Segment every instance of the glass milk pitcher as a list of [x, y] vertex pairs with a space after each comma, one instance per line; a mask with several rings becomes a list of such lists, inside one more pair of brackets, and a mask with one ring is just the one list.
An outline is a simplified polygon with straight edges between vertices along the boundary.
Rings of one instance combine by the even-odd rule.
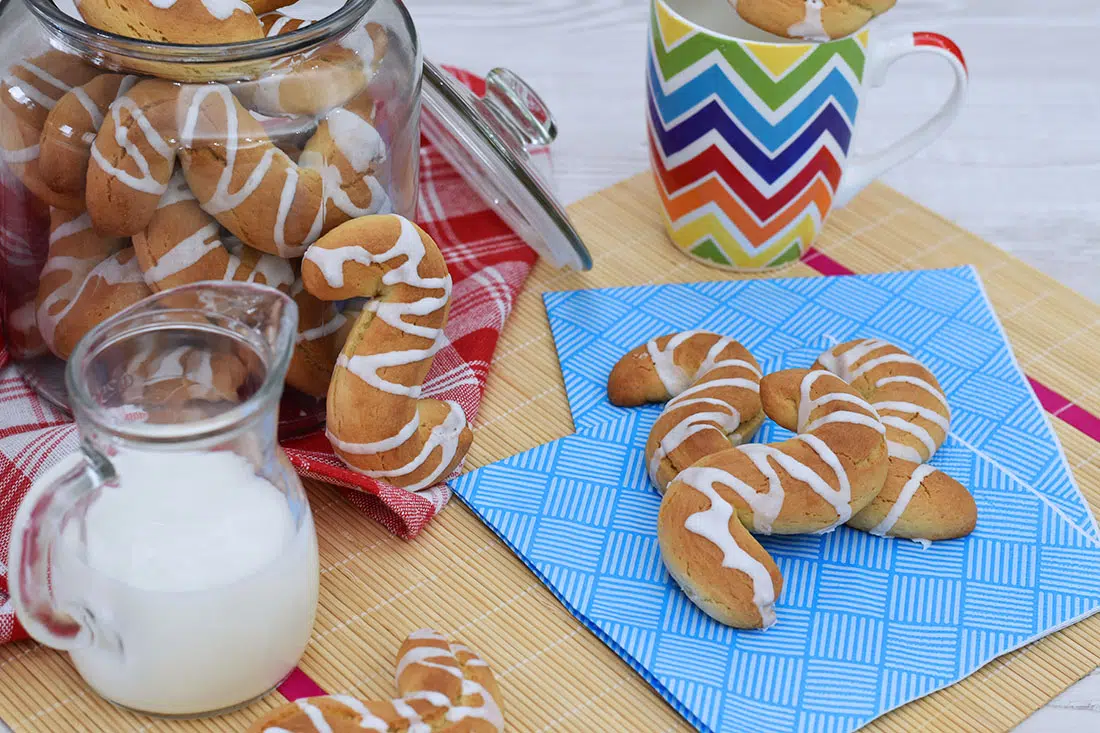
[[291, 298], [265, 286], [225, 282], [191, 285], [159, 293], [95, 327], [79, 344], [66, 366], [66, 381], [83, 447], [36, 480], [16, 514], [9, 554], [9, 591], [19, 619], [35, 640], [68, 653], [83, 679], [106, 700], [135, 711], [164, 716], [195, 716], [225, 711], [267, 693], [292, 671], [308, 643], [316, 609], [319, 573], [313, 519], [301, 483], [276, 441], [277, 408], [296, 335], [297, 309]]

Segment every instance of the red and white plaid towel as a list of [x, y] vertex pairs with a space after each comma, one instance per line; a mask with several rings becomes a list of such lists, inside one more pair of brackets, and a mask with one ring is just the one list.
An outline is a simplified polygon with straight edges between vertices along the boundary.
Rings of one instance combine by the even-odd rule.
[[[518, 294], [537, 256], [496, 216], [426, 140], [422, 145], [419, 223], [440, 244], [453, 279], [453, 298], [449, 321], [445, 330], [446, 346], [438, 353], [425, 383], [425, 395], [459, 402], [471, 422], [475, 419], [496, 342]], [[67, 416], [40, 399], [10, 362], [0, 334], [0, 644], [27, 637], [16, 621], [7, 594], [7, 552], [12, 524], [17, 507], [36, 476], [78, 447], [75, 427]], [[313, 435], [284, 442], [284, 449], [301, 475], [344, 487], [349, 503], [402, 538], [413, 538], [447, 502], [451, 494], [445, 484], [413, 494], [347, 470], [334, 455], [322, 431]], [[24, 221], [22, 205], [12, 199], [20, 194], [0, 186], [0, 243], [29, 240], [27, 226], [42, 226]], [[450, 70], [479, 95], [485, 90], [482, 79], [458, 70]], [[3, 252], [4, 264], [13, 264]]]

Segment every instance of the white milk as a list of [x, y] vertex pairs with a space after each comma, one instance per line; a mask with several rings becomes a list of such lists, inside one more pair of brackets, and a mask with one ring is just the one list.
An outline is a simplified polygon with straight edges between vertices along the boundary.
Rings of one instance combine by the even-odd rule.
[[317, 600], [318, 562], [312, 519], [308, 510], [296, 528], [286, 497], [267, 480], [255, 475], [250, 464], [233, 452], [160, 453], [127, 451], [111, 458], [121, 479], [119, 487], [107, 487], [86, 513], [87, 565], [77, 559], [77, 526], [67, 527], [55, 569], [68, 598], [79, 598], [108, 632], [91, 647], [71, 652], [80, 675], [103, 697], [129, 708], [167, 715], [188, 715], [215, 711], [243, 703], [267, 692], [294, 668], [309, 639]]

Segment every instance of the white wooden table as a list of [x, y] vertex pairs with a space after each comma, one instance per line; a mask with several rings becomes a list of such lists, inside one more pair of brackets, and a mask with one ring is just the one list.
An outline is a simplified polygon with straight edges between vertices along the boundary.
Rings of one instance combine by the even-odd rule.
[[[881, 20], [881, 30], [935, 30], [952, 36], [965, 51], [972, 75], [968, 105], [952, 129], [932, 147], [887, 175], [884, 181], [1087, 296], [1100, 302], [1100, 84], [1100, 4], [1092, 0], [904, 0]], [[521, 74], [551, 106], [562, 130], [554, 152], [559, 195], [569, 203], [647, 167], [643, 114], [647, 0], [406, 0], [430, 58], [482, 73], [501, 65]], [[887, 144], [937, 103], [948, 87], [948, 75], [936, 59], [911, 59], [896, 64], [886, 85], [872, 94], [862, 114], [857, 147], [873, 149]], [[1100, 730], [1100, 673], [1095, 673], [1019, 727], [1018, 733]]]

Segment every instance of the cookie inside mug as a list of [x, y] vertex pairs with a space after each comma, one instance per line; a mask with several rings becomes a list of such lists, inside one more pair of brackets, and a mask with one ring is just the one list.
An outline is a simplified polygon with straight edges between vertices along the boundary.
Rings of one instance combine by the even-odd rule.
[[667, 7], [688, 21], [716, 34], [724, 35], [743, 40], [772, 43], [793, 44], [806, 43], [802, 40], [787, 38], [767, 32], [748, 23], [739, 16], [728, 0], [664, 0]]

